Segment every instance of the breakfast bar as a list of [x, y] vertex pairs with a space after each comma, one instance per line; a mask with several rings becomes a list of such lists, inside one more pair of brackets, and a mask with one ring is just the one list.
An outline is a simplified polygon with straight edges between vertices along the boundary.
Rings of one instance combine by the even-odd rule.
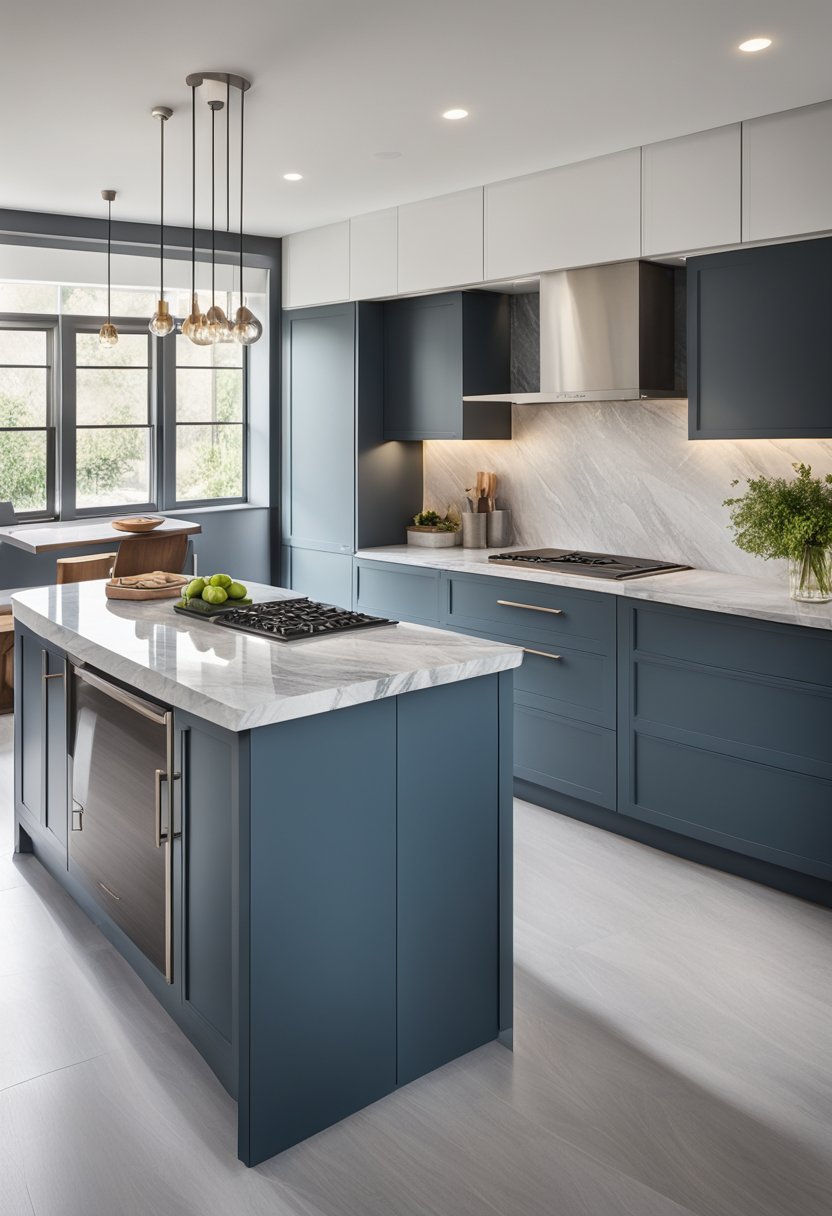
[[[27, 590], [12, 596], [16, 630], [15, 801], [16, 848], [34, 854], [112, 941], [208, 1062], [238, 1105], [238, 1157], [248, 1165], [262, 1161], [458, 1056], [496, 1038], [510, 1044], [512, 1020], [511, 837], [512, 753], [512, 671], [523, 659], [520, 648], [421, 626], [391, 623], [286, 642], [175, 613], [172, 603], [106, 600], [102, 582]], [[298, 601], [297, 593], [248, 583], [254, 604]]]

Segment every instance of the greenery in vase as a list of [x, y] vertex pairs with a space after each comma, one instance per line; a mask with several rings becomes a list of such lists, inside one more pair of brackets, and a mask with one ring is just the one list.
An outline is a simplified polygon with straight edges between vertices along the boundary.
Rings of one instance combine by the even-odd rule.
[[425, 510], [415, 515], [413, 521], [416, 526], [423, 527], [431, 527], [444, 532], [456, 532], [459, 528], [459, 521], [454, 519], [449, 511], [445, 517], [440, 516], [435, 510]]
[[786, 558], [801, 564], [801, 585], [814, 574], [822, 591], [827, 591], [829, 580], [827, 552], [832, 546], [832, 474], [813, 478], [811, 466], [795, 462], [796, 477], [790, 480], [783, 477], [749, 477], [744, 495], [726, 499], [723, 505], [728, 506], [735, 542], [740, 549], [765, 559]]

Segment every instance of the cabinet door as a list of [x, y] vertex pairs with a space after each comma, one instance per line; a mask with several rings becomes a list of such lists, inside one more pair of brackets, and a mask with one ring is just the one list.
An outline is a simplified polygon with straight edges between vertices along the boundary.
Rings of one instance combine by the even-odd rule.
[[385, 439], [461, 438], [463, 383], [462, 347], [462, 298], [460, 292], [391, 303], [385, 306], [384, 390]]
[[347, 300], [350, 294], [350, 229], [349, 220], [292, 234], [282, 239], [282, 287], [284, 308], [295, 308]]
[[68, 741], [67, 737], [68, 663], [63, 655], [44, 649], [42, 694], [45, 699], [43, 722], [45, 726], [44, 803], [45, 826], [64, 853], [67, 847], [68, 819]]
[[42, 643], [33, 635], [18, 627], [16, 631], [15, 714], [16, 735], [18, 740], [17, 781], [18, 797], [23, 806], [36, 821], [43, 822], [43, 768], [44, 746], [42, 718]]
[[646, 145], [642, 150], [642, 255], [647, 256], [673, 253], [740, 243], [741, 237], [741, 124], [733, 124], [687, 136]]
[[398, 209], [398, 291], [403, 294], [482, 282], [483, 278], [483, 188], [476, 188], [403, 206]]
[[347, 608], [351, 608], [352, 596], [352, 559], [350, 555], [296, 547], [287, 549], [289, 566], [288, 575], [288, 587], [311, 599]]
[[398, 234], [398, 215], [396, 207], [352, 218], [350, 222], [350, 298], [354, 300], [378, 298], [395, 295], [397, 290]]
[[743, 122], [743, 241], [757, 241], [832, 229], [832, 160], [829, 150], [832, 145], [832, 101]]
[[346, 304], [288, 314], [284, 321], [284, 517], [285, 539], [290, 543], [352, 554], [354, 541], [355, 489], [355, 304]]
[[640, 148], [634, 149], [487, 186], [485, 198], [485, 278], [491, 280], [569, 267], [637, 258], [640, 254]]
[[49, 831], [54, 840], [65, 854], [67, 839], [67, 756], [66, 663], [63, 655], [44, 646], [39, 638], [18, 627], [15, 645], [17, 661], [15, 710], [18, 726], [19, 750], [17, 791], [22, 805], [36, 821]]

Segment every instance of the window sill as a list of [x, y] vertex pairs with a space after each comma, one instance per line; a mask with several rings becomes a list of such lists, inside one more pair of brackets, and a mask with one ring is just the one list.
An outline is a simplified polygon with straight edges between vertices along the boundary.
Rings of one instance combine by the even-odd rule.
[[269, 508], [264, 504], [247, 502], [241, 503], [222, 504], [198, 507], [190, 507], [184, 506], [167, 510], [160, 510], [155, 513], [161, 516], [180, 518], [184, 516], [197, 516], [205, 514], [232, 512], [263, 511]]

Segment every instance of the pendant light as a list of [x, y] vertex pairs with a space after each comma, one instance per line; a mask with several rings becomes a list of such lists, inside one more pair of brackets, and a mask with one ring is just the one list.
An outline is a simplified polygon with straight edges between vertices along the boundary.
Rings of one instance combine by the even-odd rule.
[[245, 114], [245, 91], [242, 89], [240, 103], [240, 181], [239, 252], [240, 287], [240, 305], [236, 311], [233, 332], [235, 339], [243, 345], [251, 345], [262, 336], [262, 324], [244, 303], [243, 284], [243, 214], [244, 192], [244, 136]]
[[111, 347], [116, 345], [118, 341], [118, 331], [111, 321], [111, 213], [112, 203], [116, 197], [116, 190], [101, 190], [101, 197], [108, 203], [107, 236], [107, 321], [101, 328], [99, 332], [99, 341], [102, 346]]
[[216, 182], [215, 165], [215, 152], [216, 148], [215, 131], [216, 112], [224, 107], [224, 103], [218, 99], [211, 99], [208, 103], [211, 110], [211, 291], [212, 303], [206, 314], [211, 342], [215, 344], [226, 340], [231, 337], [229, 324], [224, 310], [216, 304], [216, 286], [215, 282], [216, 260], [215, 233], [215, 186]]
[[196, 234], [196, 84], [189, 78], [186, 83], [191, 84], [192, 94], [192, 275], [191, 312], [182, 325], [182, 333], [197, 345], [209, 345], [211, 341], [207, 318], [200, 310], [195, 284]]
[[160, 282], [159, 297], [156, 310], [149, 323], [149, 333], [162, 338], [173, 332], [175, 328], [174, 318], [170, 314], [168, 302], [164, 298], [164, 204], [165, 126], [173, 111], [169, 107], [157, 106], [152, 111], [152, 116], [160, 121]]

